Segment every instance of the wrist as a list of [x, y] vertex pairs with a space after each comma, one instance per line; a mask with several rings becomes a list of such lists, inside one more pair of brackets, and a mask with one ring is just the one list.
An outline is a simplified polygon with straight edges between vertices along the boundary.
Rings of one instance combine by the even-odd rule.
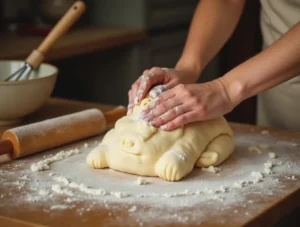
[[201, 73], [203, 69], [200, 63], [200, 62], [190, 60], [190, 61], [187, 60], [183, 58], [181, 58], [177, 63], [174, 69], [181, 71], [187, 71], [191, 81], [196, 82], [200, 76]]
[[246, 95], [247, 93], [245, 84], [241, 81], [237, 79], [236, 80], [231, 78], [229, 78], [229, 76], [224, 75], [224, 76], [217, 79], [218, 80], [220, 81], [224, 88], [226, 94], [233, 107], [234, 108], [244, 100], [248, 97]]

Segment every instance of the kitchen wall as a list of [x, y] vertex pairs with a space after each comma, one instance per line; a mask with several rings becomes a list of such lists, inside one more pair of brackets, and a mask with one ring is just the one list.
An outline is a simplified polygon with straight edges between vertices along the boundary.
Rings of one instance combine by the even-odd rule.
[[[133, 82], [142, 74], [143, 70], [154, 66], [167, 67], [173, 67], [181, 54], [188, 30], [189, 24], [198, 0], [167, 0], [163, 1], [153, 0], [87, 0], [88, 11], [84, 14], [87, 19], [86, 26], [113, 27], [123, 27], [145, 29], [148, 35], [148, 39], [133, 45], [128, 45], [94, 53], [71, 57], [66, 59], [49, 62], [58, 66], [60, 71], [56, 86], [53, 95], [63, 97], [114, 104], [127, 105], [127, 92]], [[22, 12], [24, 18], [30, 12], [34, 12], [38, 15], [37, 0], [2, 0], [3, 15], [7, 18], [15, 18], [18, 12]], [[219, 75], [219, 57], [216, 57], [204, 72], [201, 80], [211, 80]], [[64, 0], [54, 0], [58, 3]], [[32, 6], [36, 2], [35, 7]]]

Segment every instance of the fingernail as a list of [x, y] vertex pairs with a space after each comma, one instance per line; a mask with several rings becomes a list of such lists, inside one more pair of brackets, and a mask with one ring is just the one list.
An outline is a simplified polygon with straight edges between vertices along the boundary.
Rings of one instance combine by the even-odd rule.
[[161, 127], [160, 125], [160, 129], [165, 130], [169, 127], [166, 125], [162, 125]]
[[154, 127], [155, 125], [155, 121], [150, 121], [149, 124]]

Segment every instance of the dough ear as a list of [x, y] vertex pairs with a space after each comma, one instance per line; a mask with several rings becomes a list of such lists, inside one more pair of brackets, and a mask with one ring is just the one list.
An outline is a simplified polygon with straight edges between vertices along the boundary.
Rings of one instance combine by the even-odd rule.
[[205, 150], [200, 156], [196, 163], [196, 166], [201, 167], [216, 166], [220, 164], [227, 159], [229, 155], [233, 152], [234, 148], [234, 144], [232, 138], [228, 135], [223, 134], [213, 139], [210, 143]]
[[88, 155], [86, 159], [87, 164], [93, 168], [97, 169], [104, 168], [108, 167], [106, 156], [106, 152], [108, 151], [108, 146], [106, 145], [100, 144], [100, 145], [92, 150]]

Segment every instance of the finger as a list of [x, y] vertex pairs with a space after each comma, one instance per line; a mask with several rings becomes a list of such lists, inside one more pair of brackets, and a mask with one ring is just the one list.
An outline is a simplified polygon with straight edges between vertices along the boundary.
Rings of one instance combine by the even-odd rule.
[[[162, 104], [161, 97], [159, 96], [152, 101], [145, 109], [141, 111], [140, 116], [141, 119], [149, 122], [155, 117], [156, 117], [166, 112], [171, 108], [175, 107], [176, 105], [176, 103], [171, 103], [174, 102], [173, 97], [174, 99], [175, 95], [174, 93], [169, 93], [170, 96], [167, 97], [171, 98], [167, 100], [169, 100], [168, 103], [163, 104], [163, 106], [164, 110], [160, 111], [159, 111], [156, 113], [154, 113], [154, 109], [155, 111]], [[174, 96], [171, 96], [172, 95]]]
[[127, 115], [130, 115], [132, 113], [134, 105], [133, 102], [133, 98], [132, 91], [131, 89], [128, 93], [129, 99], [129, 103], [127, 107]]
[[157, 67], [153, 67], [151, 70], [147, 71], [145, 71], [141, 77], [140, 86], [137, 92], [137, 95], [135, 99], [136, 102], [140, 102], [146, 95], [149, 90], [153, 85], [163, 83], [165, 80], [166, 72], [167, 71]]
[[149, 95], [151, 98], [155, 98], [157, 97], [162, 93], [168, 89], [168, 86], [166, 85], [158, 85], [154, 87], [149, 91]]
[[142, 112], [145, 116], [151, 111], [157, 107], [157, 106], [170, 99], [175, 97], [177, 91], [175, 89], [171, 89], [164, 92], [154, 99]]
[[[160, 116], [161, 116], [177, 106], [179, 106], [183, 104], [183, 101], [179, 98], [175, 96], [171, 98], [160, 104], [155, 108], [151, 111], [149, 113], [146, 117], [147, 122], [148, 121], [151, 121], [156, 118]], [[174, 110], [175, 112], [175, 109]], [[177, 109], [176, 110], [177, 112]]]
[[173, 120], [186, 112], [191, 111], [189, 110], [185, 110], [186, 105], [179, 105], [177, 106], [176, 106], [165, 113], [157, 117], [152, 120], [151, 120], [150, 124], [155, 127], [159, 127]]
[[129, 101], [130, 99], [130, 104], [134, 104], [135, 103], [134, 100], [135, 102], [134, 98], [135, 99], [138, 88], [140, 87], [141, 80], [140, 77], [137, 81], [132, 84], [130, 93], [129, 96], [130, 94]]
[[194, 111], [187, 112], [177, 117], [173, 120], [161, 126], [160, 125], [160, 129], [164, 130], [165, 131], [171, 131], [178, 128], [183, 126], [191, 122], [193, 122], [197, 120], [197, 111], [193, 110]]

